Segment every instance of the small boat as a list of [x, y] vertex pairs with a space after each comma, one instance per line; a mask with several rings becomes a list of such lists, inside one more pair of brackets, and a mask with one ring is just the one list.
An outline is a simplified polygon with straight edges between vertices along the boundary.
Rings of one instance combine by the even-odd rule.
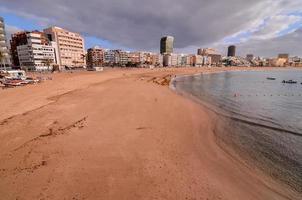
[[282, 83], [291, 84], [297, 84], [297, 81], [289, 80], [287, 81], [283, 80]]
[[23, 80], [17, 79], [8, 79], [3, 82], [1, 83], [4, 85], [6, 86], [4, 87], [12, 87], [21, 86], [25, 84]]
[[276, 78], [271, 77], [267, 77], [267, 80], [276, 80]]

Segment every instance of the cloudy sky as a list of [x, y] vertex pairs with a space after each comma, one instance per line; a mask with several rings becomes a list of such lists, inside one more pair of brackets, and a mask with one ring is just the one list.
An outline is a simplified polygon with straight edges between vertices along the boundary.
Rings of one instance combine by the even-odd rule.
[[86, 40], [86, 48], [97, 45], [107, 48], [121, 48], [129, 50], [142, 50], [159, 51], [159, 38], [164, 35], [173, 35], [175, 39], [176, 52], [195, 53], [198, 47], [214, 47], [218, 49], [224, 54], [226, 47], [230, 44], [237, 44], [240, 56], [249, 53], [259, 56], [274, 56], [278, 53], [288, 52], [293, 55], [302, 56], [302, 0], [182, 0], [64, 0], [0, 0], [0, 15], [5, 18], [8, 35], [19, 30], [42, 29], [52, 25], [56, 25], [83, 34]]

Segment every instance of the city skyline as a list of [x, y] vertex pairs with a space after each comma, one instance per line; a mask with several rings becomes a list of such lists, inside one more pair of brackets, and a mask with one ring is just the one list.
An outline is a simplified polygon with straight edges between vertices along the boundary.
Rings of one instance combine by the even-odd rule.
[[[218, 3], [215, 1], [211, 3], [204, 2], [202, 7], [200, 2], [191, 1], [185, 6], [179, 1], [169, 4], [164, 3], [162, 6], [170, 6], [171, 10], [168, 14], [159, 9], [154, 9], [150, 10], [151, 3], [145, 2], [139, 3], [135, 11], [140, 11], [134, 15], [130, 13], [129, 5], [137, 2], [132, 0], [121, 3], [125, 8], [117, 5], [113, 13], [111, 2], [103, 1], [91, 1], [87, 7], [80, 12], [76, 12], [78, 7], [83, 6], [80, 1], [74, 1], [75, 8], [66, 7], [68, 1], [52, 2], [50, 6], [46, 3], [28, 2], [28, 5], [20, 8], [17, 1], [12, 2], [8, 1], [4, 1], [0, 7], [0, 12], [6, 22], [8, 35], [19, 30], [42, 30], [47, 27], [54, 25], [62, 27], [72, 31], [81, 33], [85, 38], [86, 44], [85, 48], [87, 49], [95, 45], [110, 49], [123, 49], [131, 51], [138, 51], [140, 50], [158, 52], [158, 39], [164, 35], [171, 35], [175, 37], [175, 53], [195, 53], [197, 48], [204, 47], [212, 47], [218, 49], [222, 54], [226, 54], [226, 49], [229, 45], [233, 44], [237, 45], [238, 55], [244, 56], [249, 53], [259, 56], [267, 57], [276, 55], [281, 52], [293, 55], [302, 56], [302, 47], [297, 43], [302, 37], [301, 23], [302, 21], [302, 14], [300, 10], [302, 3], [298, 1], [256, 1], [256, 3], [244, 3], [240, 1], [227, 1], [228, 4], [226, 8], [223, 3]], [[204, 9], [208, 6], [220, 13], [223, 20], [217, 18]], [[110, 13], [95, 12], [92, 6], [97, 8], [102, 5], [108, 6]], [[172, 20], [171, 17], [177, 14], [177, 7], [182, 6], [184, 13]], [[255, 12], [260, 9], [264, 12], [258, 17]], [[50, 7], [53, 12], [44, 11], [44, 7]], [[120, 20], [125, 19], [125, 24], [120, 27]], [[93, 20], [87, 14], [87, 10], [94, 17]], [[108, 20], [117, 27], [106, 24]], [[204, 17], [203, 20], [196, 21], [198, 17]], [[63, 10], [67, 11], [63, 13], [58, 13], [58, 10]], [[188, 12], [195, 10], [196, 9], [200, 12]], [[185, 15], [190, 15], [189, 20]], [[231, 8], [229, 4], [235, 5]], [[271, 5], [268, 9], [266, 5]], [[247, 16], [242, 16], [244, 12]], [[133, 31], [128, 31], [129, 27]], [[148, 11], [147, 14], [142, 11]], [[226, 11], [222, 10], [224, 7]], [[180, 20], [175, 22], [176, 19]]]

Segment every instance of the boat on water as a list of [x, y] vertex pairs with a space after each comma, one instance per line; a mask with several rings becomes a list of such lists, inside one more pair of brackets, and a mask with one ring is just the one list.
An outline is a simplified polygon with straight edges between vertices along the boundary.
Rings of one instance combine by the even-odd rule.
[[282, 83], [291, 84], [297, 84], [297, 81], [289, 80], [288, 81], [284, 80], [283, 79]]
[[267, 80], [276, 80], [276, 78], [271, 77], [267, 77]]

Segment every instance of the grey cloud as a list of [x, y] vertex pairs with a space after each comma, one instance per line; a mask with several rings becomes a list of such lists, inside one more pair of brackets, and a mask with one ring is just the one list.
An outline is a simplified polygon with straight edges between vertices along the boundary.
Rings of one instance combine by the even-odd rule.
[[256, 56], [272, 57], [276, 57], [278, 53], [288, 53], [292, 56], [302, 56], [302, 46], [299, 41], [302, 41], [302, 29], [300, 29], [296, 31], [287, 35], [286, 35], [279, 37], [266, 40], [259, 40], [255, 39], [248, 41], [248, 42], [237, 45], [238, 50], [242, 56], [243, 56], [249, 53], [253, 53]]
[[18, 29], [20, 28], [13, 26], [7, 25], [5, 26], [6, 34], [7, 39], [10, 39], [10, 36], [15, 33], [21, 31], [21, 29]]
[[[27, 0], [25, 4], [23, 0], [0, 0], [2, 8], [11, 9], [15, 14], [29, 13], [31, 17], [36, 16], [39, 22], [39, 17], [43, 17], [43, 23], [47, 23], [47, 25], [57, 25], [92, 36], [99, 37], [120, 45], [139, 50], [157, 50], [159, 45], [159, 38], [163, 35], [172, 35], [176, 37], [175, 46], [178, 48], [184, 48], [195, 45], [200, 46], [210, 44], [219, 41], [225, 37], [240, 31], [261, 18], [268, 16], [273, 12], [266, 7], [272, 2], [274, 3], [274, 12], [282, 11], [282, 9], [292, 9], [296, 4], [291, 3], [285, 4], [288, 2], [296, 2], [296, 0], [255, 0], [251, 1], [239, 0], [131, 0], [88, 0], [84, 1], [80, 0]], [[259, 11], [262, 11], [260, 16]]]

